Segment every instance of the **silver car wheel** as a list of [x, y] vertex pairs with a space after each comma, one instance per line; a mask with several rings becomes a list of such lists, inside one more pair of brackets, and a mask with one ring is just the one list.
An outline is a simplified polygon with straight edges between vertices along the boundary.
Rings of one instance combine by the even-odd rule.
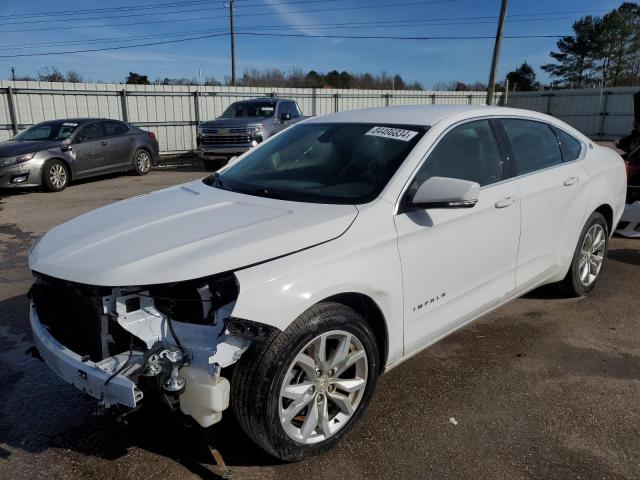
[[52, 185], [57, 189], [61, 189], [66, 185], [67, 181], [67, 174], [66, 170], [62, 165], [58, 163], [54, 163], [49, 170], [49, 179]]
[[279, 413], [282, 426], [289, 437], [298, 443], [311, 444], [322, 442], [337, 433], [350, 419], [356, 411], [363, 397], [368, 380], [368, 361], [366, 352], [362, 344], [354, 334], [341, 330], [334, 330], [317, 336], [301, 349], [289, 366], [281, 387], [279, 399]]
[[604, 259], [606, 244], [606, 234], [604, 228], [599, 224], [594, 224], [588, 231], [584, 238], [582, 245], [579, 259], [578, 270], [581, 283], [585, 286], [590, 286], [597, 278], [600, 272]]
[[136, 156], [136, 163], [138, 170], [142, 173], [146, 173], [150, 170], [151, 166], [151, 161], [150, 157], [148, 153], [144, 151], [140, 151]]

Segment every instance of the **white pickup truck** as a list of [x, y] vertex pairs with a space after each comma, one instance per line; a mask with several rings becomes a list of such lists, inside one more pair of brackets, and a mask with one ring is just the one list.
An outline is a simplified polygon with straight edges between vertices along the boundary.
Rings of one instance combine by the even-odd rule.
[[230, 158], [237, 156], [251, 149], [270, 136], [304, 119], [297, 103], [292, 100], [274, 97], [267, 97], [235, 102], [230, 105], [218, 119], [201, 123], [198, 128], [197, 142], [198, 148], [198, 155], [206, 168], [213, 171], [227, 163]]

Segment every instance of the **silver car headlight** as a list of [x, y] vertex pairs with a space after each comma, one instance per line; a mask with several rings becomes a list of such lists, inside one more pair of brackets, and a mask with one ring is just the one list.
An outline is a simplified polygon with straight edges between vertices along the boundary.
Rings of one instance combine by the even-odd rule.
[[36, 152], [31, 153], [2, 159], [0, 159], [0, 167], [10, 166], [13, 165], [25, 162], [31, 160], [35, 156]]

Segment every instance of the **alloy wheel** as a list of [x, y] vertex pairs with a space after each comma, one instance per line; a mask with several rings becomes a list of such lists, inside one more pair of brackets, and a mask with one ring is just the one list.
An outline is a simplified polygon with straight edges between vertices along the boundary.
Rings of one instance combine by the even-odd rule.
[[287, 435], [298, 443], [311, 444], [322, 442], [337, 433], [350, 419], [356, 411], [363, 397], [368, 380], [368, 361], [366, 352], [360, 340], [353, 334], [342, 330], [334, 330], [317, 336], [301, 349], [290, 364], [281, 387], [279, 399], [279, 413], [282, 426]]
[[62, 165], [58, 163], [54, 163], [49, 170], [49, 179], [52, 185], [58, 190], [62, 188], [66, 185], [67, 181], [67, 174], [66, 169]]
[[579, 276], [581, 283], [585, 286], [590, 286], [597, 278], [600, 272], [604, 259], [606, 244], [606, 233], [602, 225], [595, 223], [588, 231], [584, 238], [581, 248], [578, 267]]
[[138, 170], [142, 173], [146, 173], [150, 170], [151, 164], [150, 155], [146, 152], [142, 151], [137, 154], [136, 158], [136, 162]]

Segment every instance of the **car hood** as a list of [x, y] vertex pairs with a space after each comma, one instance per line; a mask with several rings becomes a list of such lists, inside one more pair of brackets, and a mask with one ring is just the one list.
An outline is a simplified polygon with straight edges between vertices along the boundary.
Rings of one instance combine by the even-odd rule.
[[53, 148], [59, 148], [62, 142], [52, 141], [7, 141], [0, 143], [0, 158], [10, 157], [35, 152], [47, 150]]
[[201, 126], [208, 129], [215, 128], [241, 128], [251, 126], [256, 126], [261, 125], [265, 118], [261, 117], [239, 117], [237, 118], [221, 118], [211, 121], [203, 122]]
[[284, 201], [246, 195], [213, 188], [199, 181], [182, 185], [121, 201], [82, 215], [51, 230], [32, 248], [29, 257], [29, 266], [33, 271], [69, 281], [100, 286], [135, 286], [182, 281], [233, 270], [278, 257], [335, 239], [344, 233], [356, 218], [358, 212], [355, 206], [315, 204]]

